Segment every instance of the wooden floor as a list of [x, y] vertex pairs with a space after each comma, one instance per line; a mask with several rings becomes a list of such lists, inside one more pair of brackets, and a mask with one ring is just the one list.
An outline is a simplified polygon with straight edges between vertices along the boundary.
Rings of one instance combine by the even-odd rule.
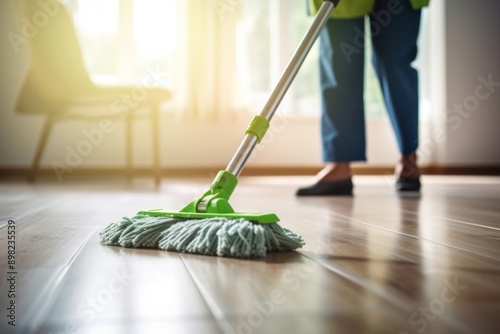
[[[68, 181], [62, 184], [45, 182], [29, 185], [22, 182], [0, 182], [0, 258], [2, 277], [0, 289], [1, 311], [0, 333], [131, 333], [417, 333], [500, 333], [500, 177], [424, 177], [422, 196], [401, 198], [394, 193], [392, 177], [357, 176], [354, 197], [320, 198], [295, 198], [294, 189], [313, 180], [305, 177], [249, 177], [241, 180], [231, 201], [237, 211], [260, 212], [275, 212], [282, 220], [280, 224], [302, 235], [308, 244], [298, 252], [274, 254], [259, 260], [243, 260], [183, 254], [156, 250], [140, 250], [103, 246], [98, 243], [97, 232], [119, 217], [133, 215], [137, 210], [160, 207], [178, 209], [207, 188], [210, 179], [186, 180], [165, 180], [157, 191], [149, 179], [137, 180], [127, 185], [119, 180], [100, 180]], [[16, 245], [15, 268], [9, 270], [7, 259], [8, 220], [15, 221]], [[15, 300], [16, 327], [8, 326], [9, 302]], [[15, 298], [9, 298], [9, 290], [15, 287]], [[14, 286], [8, 280], [16, 271]]]

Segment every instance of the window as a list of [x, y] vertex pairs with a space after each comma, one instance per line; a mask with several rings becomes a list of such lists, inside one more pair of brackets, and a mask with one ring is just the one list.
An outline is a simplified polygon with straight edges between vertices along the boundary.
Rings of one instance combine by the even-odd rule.
[[[269, 1], [243, 1], [244, 43], [246, 57], [242, 57], [245, 61], [243, 70], [245, 74], [244, 88], [250, 93], [250, 107], [254, 113], [264, 105], [270, 93], [299, 43], [302, 37], [312, 22], [312, 17], [307, 15], [306, 4], [304, 0], [273, 0]], [[319, 114], [320, 102], [318, 92], [318, 72], [317, 68], [318, 48], [316, 44], [306, 59], [293, 83], [282, 102], [280, 106], [280, 111], [289, 114], [301, 114], [310, 115]]]
[[74, 0], [71, 6], [73, 10], [75, 23], [78, 31], [87, 67], [95, 80], [103, 82], [110, 81], [121, 83], [140, 84], [148, 68], [166, 72], [172, 72], [176, 40], [177, 21], [175, 0], [143, 0], [139, 1], [127, 0]]
[[[313, 18], [307, 14], [306, 0], [269, 0], [265, 1], [244, 1], [243, 23], [244, 27], [244, 64], [242, 65], [245, 76], [245, 89], [250, 92], [250, 106], [253, 112], [264, 105], [267, 98], [303, 36], [312, 22]], [[320, 111], [318, 60], [318, 43], [316, 43], [301, 68], [295, 80], [280, 106], [281, 112], [298, 115], [319, 115]], [[365, 99], [366, 113], [368, 117], [379, 117], [385, 115], [384, 106], [379, 84], [371, 62], [371, 46], [368, 40], [365, 49]], [[367, 21], [366, 26], [367, 32], [369, 28]]]
[[[148, 68], [170, 74], [165, 85], [172, 87], [174, 80], [175, 60], [186, 52], [178, 41], [179, 31], [186, 29], [185, 25], [188, 20], [177, 16], [190, 14], [179, 10], [180, 0], [69, 0], [67, 4], [73, 12], [76, 26], [80, 37], [85, 60], [94, 80], [100, 82], [140, 84]], [[241, 75], [240, 81], [244, 103], [250, 113], [258, 113], [265, 103], [296, 48], [312, 22], [313, 18], [307, 14], [306, 0], [246, 0], [239, 3], [241, 14], [238, 18], [238, 40], [237, 44], [238, 71]], [[280, 106], [280, 112], [295, 115], [316, 116], [320, 114], [318, 59], [318, 43], [316, 43], [301, 68]], [[378, 82], [371, 64], [369, 55], [366, 59], [365, 102], [367, 115], [375, 117], [385, 115], [384, 108]], [[368, 42], [366, 48], [367, 56], [372, 50]]]

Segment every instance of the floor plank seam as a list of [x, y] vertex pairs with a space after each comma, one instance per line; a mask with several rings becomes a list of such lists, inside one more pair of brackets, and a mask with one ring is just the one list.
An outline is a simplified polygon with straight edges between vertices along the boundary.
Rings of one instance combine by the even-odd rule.
[[66, 275], [78, 256], [86, 245], [91, 239], [95, 232], [95, 230], [93, 230], [85, 241], [84, 241], [62, 269], [58, 272], [52, 280], [39, 295], [36, 301], [32, 305], [30, 309], [28, 310], [26, 319], [32, 319], [31, 323], [22, 330], [23, 333], [36, 333], [50, 309], [59, 294], [58, 291], [66, 277]]
[[193, 272], [182, 255], [183, 254], [179, 254], [179, 256], [190, 276], [193, 282], [197, 288], [204, 301], [211, 313], [213, 318], [215, 319], [222, 333], [227, 334], [236, 334], [235, 330], [226, 318], [223, 311], [217, 304], [208, 291], [204, 288], [199, 279], [195, 276]]
[[[67, 196], [61, 196], [61, 198], [59, 199], [54, 200], [43, 205], [40, 205], [34, 206], [30, 209], [21, 211], [22, 212], [15, 212], [8, 217], [12, 217], [13, 220], [17, 222], [30, 216], [31, 215], [35, 215], [47, 209], [55, 206], [62, 202], [66, 202], [69, 200]], [[0, 229], [7, 225], [6, 223], [5, 225], [1, 226], [0, 225]]]
[[[317, 263], [326, 269], [346, 279], [363, 288], [366, 288], [373, 292], [386, 301], [400, 310], [409, 314], [414, 312], [413, 306], [409, 306], [407, 303], [403, 302], [396, 298], [391, 296], [384, 292], [383, 288], [380, 288], [374, 284], [367, 280], [359, 279], [340, 270], [321, 261], [317, 261], [313, 258], [305, 254], [300, 253], [305, 257]], [[465, 324], [450, 317], [446, 316], [442, 317], [446, 323], [458, 330], [462, 330], [466, 329], [466, 333], [473, 333]]]
[[[398, 300], [394, 298], [387, 296], [382, 289], [380, 289], [369, 281], [357, 278], [342, 271], [334, 267], [324, 263], [323, 261], [318, 261], [312, 257], [306, 254], [301, 253], [301, 255], [312, 261], [317, 263], [324, 268], [329, 271], [340, 276], [349, 281], [363, 288], [367, 288], [379, 296], [383, 299], [386, 300], [393, 305], [401, 309], [407, 308], [406, 303], [402, 303]], [[410, 311], [410, 309], [407, 310]]]
[[[432, 216], [432, 218], [442, 219], [451, 222], [453, 222], [480, 228], [484, 228], [493, 230], [498, 231], [500, 231], [500, 228], [484, 225], [463, 221], [453, 218], [444, 217], [440, 216]], [[416, 216], [420, 216], [419, 215], [418, 213], [405, 210], [401, 210], [401, 212], [411, 214]]]
[[414, 239], [423, 241], [428, 242], [432, 244], [453, 249], [471, 255], [473, 255], [500, 263], [500, 259], [481, 254], [464, 249], [456, 246], [450, 245], [435, 241], [425, 238], [419, 237], [382, 227], [368, 223], [358, 219], [354, 218], [341, 214], [333, 212], [329, 212], [331, 215], [343, 218], [348, 220], [348, 221], [360, 224], [367, 226], [384, 231], [389, 232], [408, 237]]

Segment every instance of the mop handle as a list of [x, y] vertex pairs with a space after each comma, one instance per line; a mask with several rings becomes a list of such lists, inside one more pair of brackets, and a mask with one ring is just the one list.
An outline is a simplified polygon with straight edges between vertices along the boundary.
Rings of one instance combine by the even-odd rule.
[[[311, 26], [303, 38], [288, 64], [279, 81], [259, 116], [265, 118], [264, 122], [268, 123], [275, 113], [280, 103], [294, 79], [306, 57], [327, 21], [336, 5], [338, 4], [339, 0], [325, 0], [318, 11]], [[235, 154], [226, 168], [227, 171], [238, 177], [257, 143], [260, 139], [255, 133], [247, 133]], [[261, 137], [265, 134], [262, 132]]]

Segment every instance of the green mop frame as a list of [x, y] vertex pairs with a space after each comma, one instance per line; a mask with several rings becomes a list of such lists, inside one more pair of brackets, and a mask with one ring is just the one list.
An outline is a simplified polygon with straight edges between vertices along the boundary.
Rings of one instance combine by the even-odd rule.
[[174, 218], [199, 219], [217, 217], [233, 219], [243, 218], [253, 222], [263, 224], [276, 223], [280, 219], [273, 213], [236, 213], [229, 203], [229, 199], [237, 185], [239, 175], [257, 143], [261, 142], [270, 125], [270, 121], [299, 70], [306, 57], [337, 4], [340, 0], [325, 0], [318, 11], [312, 24], [291, 59], [261, 113], [253, 118], [246, 130], [244, 139], [226, 169], [219, 172], [212, 183], [209, 190], [204, 193], [200, 198], [194, 200], [179, 211], [172, 211], [160, 209], [155, 209], [139, 211], [137, 215], [162, 216]]

